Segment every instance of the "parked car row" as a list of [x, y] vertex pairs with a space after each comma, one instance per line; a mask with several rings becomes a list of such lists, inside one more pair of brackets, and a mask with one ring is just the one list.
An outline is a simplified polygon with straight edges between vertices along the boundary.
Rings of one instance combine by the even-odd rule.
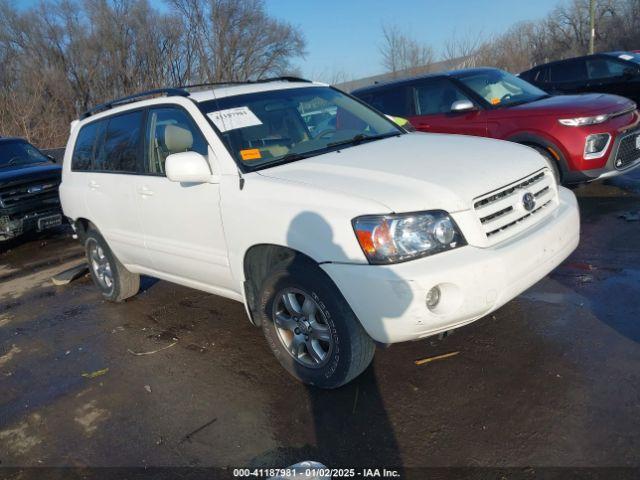
[[[554, 96], [518, 77], [496, 69], [483, 68], [436, 74], [375, 85], [347, 94], [326, 85], [290, 77], [251, 82], [154, 90], [100, 104], [72, 123], [63, 163], [60, 196], [64, 213], [85, 248], [92, 278], [104, 298], [118, 303], [138, 293], [141, 275], [148, 275], [243, 302], [251, 322], [262, 329], [270, 349], [289, 373], [306, 383], [325, 388], [340, 387], [360, 374], [372, 361], [376, 343], [387, 344], [429, 337], [468, 324], [496, 310], [549, 273], [575, 249], [579, 241], [579, 214], [575, 196], [562, 185], [622, 174], [640, 165], [639, 114], [632, 99], [603, 94]], [[0, 160], [11, 167], [13, 177], [0, 192], [1, 208], [10, 208], [11, 198], [32, 200], [33, 209], [0, 216], [0, 235], [13, 235], [33, 222], [39, 230], [61, 222], [56, 193], [60, 170], [26, 142], [6, 139]]]
[[636, 104], [628, 98], [606, 94], [552, 95], [509, 73], [497, 69], [479, 68], [430, 75], [379, 84], [357, 90], [352, 93], [383, 113], [407, 118], [418, 131], [481, 136], [512, 141], [534, 148], [543, 156], [559, 181], [564, 184], [578, 183], [622, 174], [640, 165], [640, 119]]

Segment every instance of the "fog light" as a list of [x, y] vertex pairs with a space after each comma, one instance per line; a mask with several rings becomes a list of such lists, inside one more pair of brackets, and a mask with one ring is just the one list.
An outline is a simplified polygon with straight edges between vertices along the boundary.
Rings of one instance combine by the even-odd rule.
[[600, 133], [598, 134], [592, 134], [587, 136], [585, 144], [584, 155], [584, 159], [592, 159], [599, 158], [603, 157], [609, 144], [611, 138], [610, 134], [606, 133]]
[[428, 291], [426, 298], [426, 303], [427, 307], [431, 310], [435, 308], [438, 304], [440, 300], [441, 296], [440, 287], [436, 286]]

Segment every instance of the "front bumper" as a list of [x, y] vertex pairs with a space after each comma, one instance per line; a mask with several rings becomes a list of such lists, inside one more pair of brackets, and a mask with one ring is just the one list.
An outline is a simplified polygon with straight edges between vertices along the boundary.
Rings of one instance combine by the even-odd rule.
[[616, 136], [612, 145], [609, 156], [605, 165], [601, 168], [563, 172], [563, 178], [566, 183], [576, 183], [587, 182], [609, 178], [621, 175], [640, 167], [640, 149], [635, 148], [635, 152], [628, 152], [631, 156], [631, 160], [623, 163], [620, 161], [622, 157], [621, 153], [623, 141], [640, 135], [640, 129], [632, 129]]
[[39, 219], [55, 215], [62, 215], [62, 211], [60, 207], [56, 207], [43, 210], [16, 215], [5, 215], [0, 209], [0, 241], [5, 241], [16, 237], [28, 232], [39, 230], [38, 221]]
[[[577, 247], [579, 240], [579, 213], [575, 195], [560, 187], [558, 208], [546, 218], [523, 232], [490, 248], [468, 246], [436, 255], [404, 263], [386, 266], [326, 263], [322, 267], [338, 287], [367, 332], [374, 340], [384, 343], [393, 343], [426, 337], [470, 323], [497, 309], [536, 283], [563, 261]], [[426, 293], [435, 285], [441, 286], [442, 295], [440, 303], [433, 312], [426, 307]]]

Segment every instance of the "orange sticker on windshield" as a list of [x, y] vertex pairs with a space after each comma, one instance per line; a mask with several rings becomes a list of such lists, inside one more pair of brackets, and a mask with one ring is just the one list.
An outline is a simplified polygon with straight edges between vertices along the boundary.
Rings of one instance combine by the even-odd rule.
[[241, 150], [240, 153], [242, 160], [248, 161], [252, 160], [261, 159], [261, 153], [259, 149], [244, 149], [246, 150]]
[[498, 98], [492, 98], [490, 102], [491, 102], [492, 105], [496, 105], [500, 103], [502, 101]]

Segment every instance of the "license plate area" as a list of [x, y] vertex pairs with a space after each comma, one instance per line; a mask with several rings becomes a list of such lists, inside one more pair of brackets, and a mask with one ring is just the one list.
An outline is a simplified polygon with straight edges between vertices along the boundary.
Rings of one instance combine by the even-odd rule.
[[62, 214], [55, 214], [53, 215], [43, 216], [37, 220], [37, 228], [39, 231], [51, 228], [58, 226], [62, 224]]

